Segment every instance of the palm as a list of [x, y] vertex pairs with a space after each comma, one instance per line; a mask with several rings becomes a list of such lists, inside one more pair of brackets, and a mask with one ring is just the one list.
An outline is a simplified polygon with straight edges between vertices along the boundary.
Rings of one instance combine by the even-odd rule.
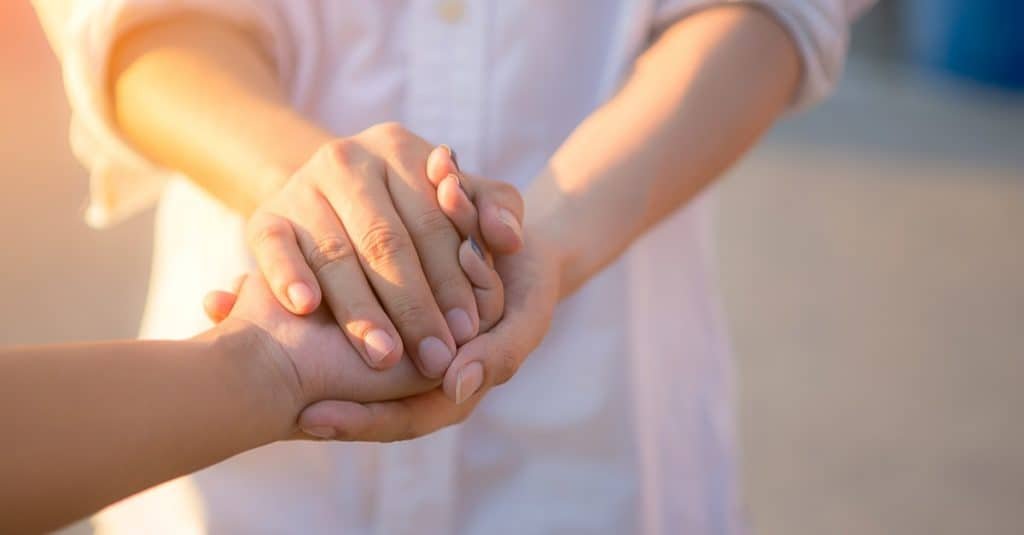
[[249, 275], [241, 288], [230, 318], [249, 322], [265, 333], [279, 356], [287, 361], [282, 364], [295, 370], [298, 387], [306, 404], [323, 399], [343, 399], [357, 401], [374, 401], [396, 399], [429, 390], [438, 384], [421, 376], [406, 355], [398, 364], [386, 371], [379, 371], [369, 368], [341, 330], [329, 311], [323, 306], [311, 314], [299, 317], [284, 309], [273, 295], [263, 276]]

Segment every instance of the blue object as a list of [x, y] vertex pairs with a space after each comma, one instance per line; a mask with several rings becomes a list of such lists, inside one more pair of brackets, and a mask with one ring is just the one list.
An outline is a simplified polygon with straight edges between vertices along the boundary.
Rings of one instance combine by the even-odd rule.
[[1024, 90], [1024, 0], [908, 0], [906, 25], [910, 51], [914, 60], [930, 68], [946, 71], [981, 82], [1011, 89]]

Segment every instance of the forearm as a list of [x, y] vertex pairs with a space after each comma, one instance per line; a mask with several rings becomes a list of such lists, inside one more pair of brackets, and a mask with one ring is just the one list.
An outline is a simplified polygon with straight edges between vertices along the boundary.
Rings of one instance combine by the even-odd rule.
[[664, 34], [638, 61], [635, 71], [618, 94], [584, 121], [558, 150], [526, 195], [527, 223], [532, 234], [546, 236], [563, 255], [562, 295], [568, 294], [617, 257], [644, 231], [684, 204], [740, 157], [791, 101], [800, 73], [797, 53], [786, 31], [769, 14], [748, 5], [711, 8], [682, 20]]
[[0, 447], [0, 532], [35, 532], [57, 527], [150, 486], [199, 469], [246, 450], [285, 437], [292, 428], [299, 407], [260, 352], [251, 335], [238, 329], [209, 333], [192, 340], [176, 342], [154, 341], [112, 342], [0, 350], [0, 417], [7, 438]]
[[156, 163], [182, 172], [231, 207], [246, 215], [278, 188], [331, 135], [290, 108], [271, 60], [247, 31], [214, 19], [188, 15], [143, 27], [123, 36], [114, 47], [109, 65], [111, 109], [118, 128], [135, 147]]

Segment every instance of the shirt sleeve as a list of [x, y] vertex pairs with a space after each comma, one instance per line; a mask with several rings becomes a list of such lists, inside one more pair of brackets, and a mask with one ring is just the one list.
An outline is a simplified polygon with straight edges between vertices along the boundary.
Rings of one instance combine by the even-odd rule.
[[802, 81], [792, 106], [794, 110], [803, 109], [817, 103], [830, 93], [838, 83], [842, 72], [849, 41], [849, 28], [852, 21], [870, 6], [875, 0], [659, 0], [654, 15], [655, 30], [660, 30], [689, 14], [716, 4], [733, 3], [749, 4], [764, 8], [774, 15], [792, 36], [801, 58], [802, 66]]
[[86, 222], [95, 227], [107, 227], [148, 207], [158, 199], [167, 181], [180, 175], [151, 161], [137, 151], [122, 137], [113, 123], [107, 93], [107, 66], [112, 46], [121, 35], [141, 25], [182, 13], [202, 13], [253, 30], [276, 61], [277, 67], [284, 77], [291, 54], [287, 47], [286, 29], [273, 2], [255, 0], [33, 0], [34, 6], [50, 42], [61, 64], [65, 88], [71, 111], [70, 142], [72, 151], [89, 173], [89, 201], [85, 214]]

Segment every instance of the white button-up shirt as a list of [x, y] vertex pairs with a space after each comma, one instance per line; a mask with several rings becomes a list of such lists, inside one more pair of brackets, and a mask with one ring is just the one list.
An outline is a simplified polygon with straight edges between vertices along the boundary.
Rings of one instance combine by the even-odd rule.
[[[705, 195], [666, 220], [558, 308], [548, 337], [508, 384], [490, 393], [466, 424], [399, 445], [279, 442], [125, 500], [101, 513], [95, 521], [104, 533], [633, 533], [735, 533], [743, 530], [736, 480], [731, 364], [713, 289], [708, 199]], [[575, 126], [614, 93], [657, 31], [710, 2], [690, 0], [381, 0], [377, 1], [77, 0], [63, 17], [47, 18], [50, 0], [35, 0], [63, 64], [73, 114], [72, 147], [91, 172], [91, 202], [85, 217], [94, 225], [105, 226], [158, 201], [153, 271], [142, 331], [143, 337], [182, 338], [208, 327], [200, 308], [201, 297], [249, 267], [240, 218], [177, 173], [158, 167], [130, 148], [111, 125], [104, 91], [107, 53], [118, 35], [139, 24], [185, 10], [201, 11], [255, 28], [275, 60], [295, 107], [343, 136], [383, 121], [398, 120], [428, 140], [455, 146], [464, 169], [525, 187]], [[804, 60], [804, 82], [796, 106], [812, 102], [827, 92], [840, 73], [850, 19], [863, 0], [763, 0], [794, 36]]]

